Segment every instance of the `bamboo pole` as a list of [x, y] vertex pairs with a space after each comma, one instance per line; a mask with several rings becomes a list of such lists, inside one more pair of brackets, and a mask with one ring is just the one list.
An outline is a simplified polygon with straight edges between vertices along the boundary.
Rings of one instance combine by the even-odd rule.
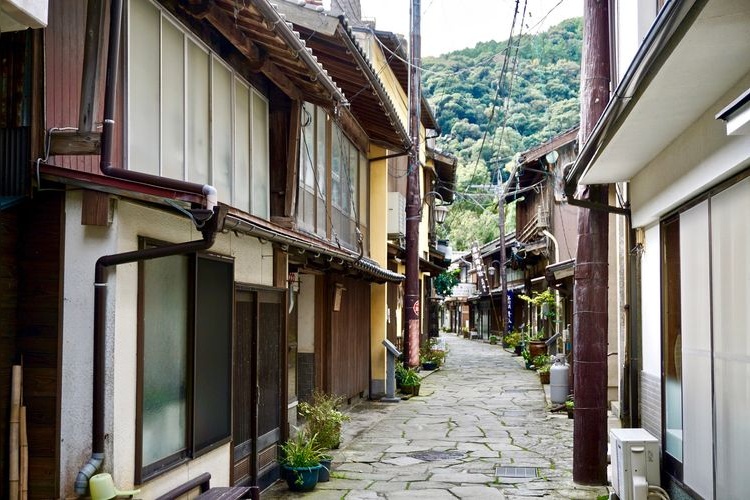
[[19, 496], [19, 434], [20, 412], [22, 374], [22, 367], [19, 365], [14, 365], [12, 369], [11, 408], [10, 417], [9, 460], [9, 500], [18, 500]]
[[27, 500], [28, 496], [28, 462], [29, 458], [28, 453], [27, 418], [26, 406], [21, 406], [20, 411], [20, 500]]

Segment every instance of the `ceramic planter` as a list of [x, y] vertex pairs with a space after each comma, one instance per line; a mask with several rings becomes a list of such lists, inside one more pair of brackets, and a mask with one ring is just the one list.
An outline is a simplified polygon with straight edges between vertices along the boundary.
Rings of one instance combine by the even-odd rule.
[[328, 482], [330, 479], [330, 473], [332, 465], [332, 460], [331, 456], [326, 458], [322, 458], [320, 462], [321, 468], [319, 472], [318, 482]]
[[433, 361], [427, 361], [422, 363], [422, 369], [427, 370], [431, 371], [437, 369], [437, 363]]
[[315, 487], [319, 480], [319, 474], [322, 467], [319, 463], [318, 465], [309, 467], [291, 467], [284, 465], [285, 477], [288, 486], [291, 491], [311, 491]]

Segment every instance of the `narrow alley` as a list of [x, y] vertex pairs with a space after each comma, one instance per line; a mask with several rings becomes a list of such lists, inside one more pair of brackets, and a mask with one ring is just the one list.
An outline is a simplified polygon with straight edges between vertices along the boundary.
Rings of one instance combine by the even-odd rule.
[[[590, 488], [574, 485], [572, 481], [572, 422], [564, 413], [552, 414], [546, 410], [547, 404], [544, 391], [535, 372], [523, 369], [521, 360], [495, 345], [462, 339], [452, 334], [443, 334], [449, 353], [444, 367], [423, 378], [420, 396], [394, 404], [371, 402], [361, 404], [352, 409], [352, 422], [345, 423], [343, 444], [336, 452], [330, 482], [317, 484], [316, 490], [303, 496], [322, 499], [419, 498], [516, 499], [534, 497], [566, 499], [594, 499], [607, 493], [606, 488]], [[303, 494], [287, 492], [285, 484], [279, 483], [263, 495], [263, 499], [299, 497]], [[509, 477], [497, 474], [498, 467], [523, 468], [505, 472], [532, 473], [532, 478]]]

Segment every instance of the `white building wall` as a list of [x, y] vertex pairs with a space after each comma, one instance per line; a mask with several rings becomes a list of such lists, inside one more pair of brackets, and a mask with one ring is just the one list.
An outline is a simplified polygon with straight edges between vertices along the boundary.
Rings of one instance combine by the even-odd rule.
[[[105, 228], [80, 225], [81, 193], [70, 192], [66, 201], [64, 302], [63, 309], [63, 353], [61, 445], [61, 493], [70, 496], [76, 473], [90, 456], [91, 434], [93, 303], [93, 279], [95, 262], [100, 256], [138, 249], [138, 236], [174, 243], [200, 239], [201, 235], [186, 218], [166, 209], [159, 210], [123, 200], [117, 202], [112, 226]], [[105, 425], [106, 438], [104, 471], [111, 473], [119, 489], [131, 488], [134, 480], [137, 359], [137, 317], [138, 263], [131, 263], [110, 270], [108, 305]], [[219, 235], [210, 252], [235, 257], [235, 281], [269, 286], [273, 284], [273, 250], [271, 244], [262, 244], [255, 238], [228, 233]], [[232, 445], [227, 444], [141, 486], [143, 498], [154, 497], [203, 472], [211, 472], [213, 485], [228, 485]]]
[[617, 72], [615, 85], [621, 81], [633, 59], [639, 47], [649, 30], [656, 16], [656, 0], [621, 0], [617, 2], [615, 17], [617, 44], [616, 58], [617, 56]]
[[750, 135], [727, 136], [724, 122], [715, 118], [716, 114], [750, 86], [750, 74], [748, 74], [702, 115], [698, 121], [691, 126], [641, 170], [631, 181], [633, 226], [640, 227], [656, 222], [660, 216], [686, 202], [708, 188], [738, 172], [748, 165], [750, 146]]

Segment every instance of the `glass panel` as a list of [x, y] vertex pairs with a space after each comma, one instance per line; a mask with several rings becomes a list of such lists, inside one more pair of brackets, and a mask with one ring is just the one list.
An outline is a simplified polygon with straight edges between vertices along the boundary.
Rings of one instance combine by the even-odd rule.
[[143, 281], [142, 285], [143, 303], [143, 408], [142, 463], [144, 467], [180, 452], [186, 448], [187, 410], [186, 406], [188, 325], [188, 258], [183, 255], [143, 261]]
[[342, 205], [341, 194], [342, 147], [337, 127], [333, 124], [332, 128], [331, 147], [331, 201], [333, 206], [340, 209]]
[[252, 180], [252, 200], [252, 214], [264, 218], [269, 218], [269, 170], [268, 137], [268, 110], [266, 101], [256, 92], [252, 92]]
[[665, 438], [665, 452], [682, 463], [683, 441], [682, 410], [682, 351], [680, 289], [680, 226], [677, 218], [663, 224], [664, 240], [664, 270], [663, 274], [664, 284], [664, 353], [665, 395], [664, 407], [666, 428], [664, 432]]
[[234, 184], [235, 195], [234, 206], [249, 213], [250, 209], [250, 113], [249, 88], [236, 78], [235, 80], [235, 163]]
[[233, 292], [233, 266], [230, 262], [201, 258], [197, 258], [194, 371], [193, 390], [194, 450], [199, 451], [231, 435], [231, 347]]
[[129, 21], [130, 60], [128, 65], [129, 71], [128, 127], [129, 133], [129, 157], [128, 162], [130, 170], [160, 175], [159, 157], [160, 133], [160, 104], [159, 100], [160, 80], [160, 25], [161, 13], [149, 2], [130, 2]]
[[295, 282], [290, 284], [288, 291], [289, 302], [288, 315], [287, 341], [288, 345], [287, 364], [287, 399], [290, 403], [297, 400], [297, 383], [298, 371], [297, 367], [298, 347], [298, 322], [299, 282]]
[[750, 427], [747, 422], [750, 409], [750, 338], [747, 331], [750, 320], [750, 217], [750, 179], [746, 179], [711, 199], [711, 216], [713, 323], [714, 342], [716, 437], [716, 498], [723, 499], [746, 498], [750, 482], [750, 476], [747, 472], [745, 460], [750, 441]]
[[328, 215], [328, 210], [326, 202], [327, 192], [328, 167], [329, 157], [327, 146], [328, 117], [322, 108], [316, 108], [316, 144], [317, 184], [316, 186], [318, 199], [316, 207], [317, 225], [317, 234], [324, 237], [327, 233]]
[[313, 105], [306, 103], [303, 105], [301, 118], [302, 128], [301, 143], [299, 156], [300, 160], [300, 173], [299, 186], [300, 192], [298, 209], [298, 220], [303, 228], [313, 231], [315, 230], [315, 213], [314, 208], [315, 198], [316, 182], [314, 165], [315, 131], [315, 109]]
[[369, 171], [367, 158], [364, 154], [360, 153], [359, 158], [360, 163], [359, 172], [359, 217], [360, 229], [363, 235], [364, 255], [369, 257], [369, 235], [368, 231], [369, 217]]
[[162, 18], [162, 79], [161, 84], [162, 106], [162, 175], [169, 178], [184, 179], [185, 116], [184, 37], [182, 32], [166, 18]]
[[212, 85], [211, 89], [212, 103], [211, 117], [212, 131], [212, 166], [213, 174], [211, 180], [212, 185], [217, 189], [220, 201], [231, 204], [232, 200], [232, 140], [233, 136], [232, 127], [232, 86], [233, 80], [231, 71], [216, 59], [212, 57]]
[[706, 293], [695, 293], [710, 289], [709, 256], [709, 245], [708, 202], [704, 202], [680, 215], [681, 306], [683, 378], [682, 395], [684, 410], [684, 464], [683, 475], [685, 483], [704, 498], [711, 498], [713, 487], [713, 454], [705, 452], [712, 449], [712, 435], [707, 430], [712, 428], [712, 414], [711, 369], [710, 300]]
[[187, 134], [188, 154], [187, 158], [188, 164], [188, 180], [198, 183], [209, 183], [209, 56], [207, 52], [188, 39], [188, 72], [187, 93], [188, 99]]
[[350, 208], [350, 214], [356, 221], [358, 214], [358, 196], [357, 196], [359, 185], [358, 187], [359, 164], [358, 160], [359, 156], [359, 152], [354, 145], [350, 143], [348, 169], [349, 184]]

